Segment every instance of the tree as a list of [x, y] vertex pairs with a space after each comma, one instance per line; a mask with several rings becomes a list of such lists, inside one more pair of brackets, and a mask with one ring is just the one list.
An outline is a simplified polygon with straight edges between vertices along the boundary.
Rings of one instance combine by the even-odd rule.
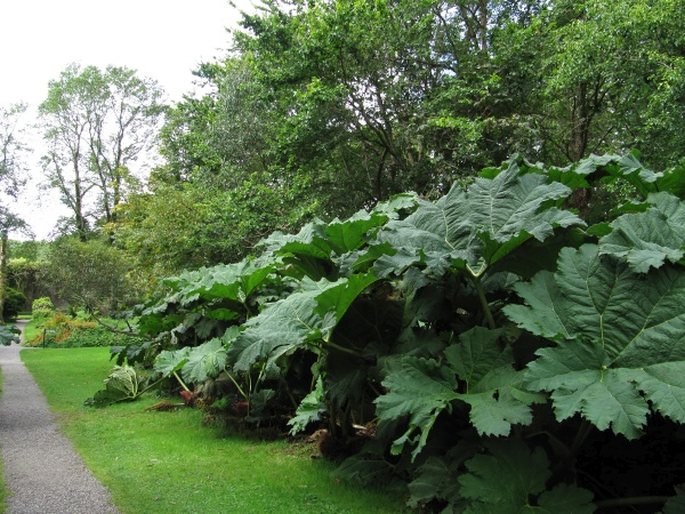
[[123, 253], [105, 241], [94, 239], [84, 242], [73, 237], [67, 236], [53, 243], [44, 270], [46, 282], [59, 299], [77, 307], [82, 307], [95, 312], [107, 312], [126, 306], [136, 297], [127, 276], [130, 267]]
[[591, 153], [622, 152], [635, 148], [642, 150], [644, 161], [655, 167], [664, 168], [678, 163], [685, 145], [685, 102], [682, 97], [685, 86], [685, 42], [683, 38], [685, 1], [677, 0], [654, 2], [647, 0], [585, 0], [581, 2], [561, 0], [549, 4], [525, 26], [509, 26], [497, 34], [492, 49], [496, 66], [501, 70], [505, 95], [519, 104], [518, 112], [530, 127], [531, 144], [526, 150], [527, 155], [558, 164], [581, 159]]
[[543, 2], [508, 1], [504, 2], [434, 0], [359, 2], [332, 0], [310, 2], [290, 0], [266, 2], [256, 14], [243, 16], [242, 29], [234, 34], [235, 49], [223, 63], [202, 66], [200, 73], [215, 89], [202, 99], [188, 99], [180, 104], [163, 133], [163, 151], [169, 162], [169, 175], [187, 180], [218, 180], [232, 188], [244, 173], [264, 172], [280, 185], [301, 190], [320, 203], [322, 216], [344, 215], [409, 188], [431, 196], [447, 189], [456, 178], [508, 157], [522, 125], [515, 114], [518, 103], [503, 101], [503, 80], [493, 65], [493, 34], [509, 24], [529, 25]]
[[116, 245], [124, 250], [134, 263], [141, 282], [148, 285], [160, 276], [234, 260], [250, 254], [258, 241], [276, 229], [287, 231], [295, 229], [311, 217], [317, 206], [309, 204], [286, 190], [265, 182], [261, 175], [256, 174], [236, 187], [226, 190], [200, 183], [189, 182], [174, 186], [157, 186], [153, 194], [132, 195], [126, 204], [122, 205], [113, 232]]
[[[162, 91], [153, 80], [138, 78], [133, 70], [110, 66], [103, 71], [92, 65], [82, 69], [77, 65], [70, 65], [61, 74], [58, 80], [50, 81], [47, 99], [39, 106], [48, 151], [42, 160], [51, 187], [58, 188], [63, 202], [72, 210], [74, 227], [81, 240], [87, 240], [90, 227], [88, 219], [92, 217], [95, 221], [112, 222], [117, 204], [122, 202], [129, 190], [136, 187], [137, 177], [132, 167], [152, 146], [156, 125], [162, 110], [160, 102]], [[98, 191], [99, 197], [95, 200], [90, 199], [91, 191]]]
[[6, 206], [9, 200], [16, 198], [24, 181], [22, 175], [23, 168], [21, 157], [26, 148], [21, 139], [23, 130], [20, 124], [21, 117], [26, 111], [26, 104], [16, 104], [5, 108], [0, 106], [0, 202], [0, 254], [0, 323], [2, 323], [7, 281], [8, 247], [8, 238], [11, 231], [21, 230], [28, 231], [27, 224]]

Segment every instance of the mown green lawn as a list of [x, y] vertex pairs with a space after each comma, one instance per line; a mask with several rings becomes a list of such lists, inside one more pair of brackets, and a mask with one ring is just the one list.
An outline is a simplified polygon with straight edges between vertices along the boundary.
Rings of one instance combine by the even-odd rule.
[[106, 348], [26, 350], [21, 352], [22, 358], [46, 395], [61, 424], [90, 469], [112, 492], [115, 504], [124, 514], [183, 513], [395, 513], [403, 511], [403, 498], [378, 491], [360, 489], [339, 483], [332, 476], [333, 465], [311, 457], [313, 449], [284, 442], [263, 442], [222, 435], [220, 429], [202, 425], [203, 412], [190, 409], [168, 412], [146, 412], [145, 408], [156, 402], [155, 398], [98, 409], [83, 407], [83, 401], [98, 389], [111, 366]]
[[29, 322], [27, 324], [24, 329], [22, 341], [25, 343], [31, 341], [38, 335], [43, 331], [39, 326], [42, 320], [30, 318]]

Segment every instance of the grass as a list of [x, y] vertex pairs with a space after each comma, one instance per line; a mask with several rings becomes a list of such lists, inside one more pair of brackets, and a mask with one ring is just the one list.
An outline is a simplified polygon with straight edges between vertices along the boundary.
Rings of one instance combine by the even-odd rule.
[[43, 331], [40, 326], [44, 319], [35, 319], [31, 318], [29, 322], [24, 328], [23, 341], [26, 343], [32, 340]]
[[21, 356], [57, 414], [61, 425], [91, 470], [111, 491], [116, 505], [124, 514], [145, 513], [253, 513], [276, 512], [280, 514], [297, 513], [395, 513], [404, 511], [403, 499], [380, 491], [361, 489], [338, 483], [332, 476], [333, 467], [330, 463], [311, 459], [312, 448], [281, 442], [264, 442], [224, 436], [218, 428], [203, 426], [201, 411], [188, 409], [171, 412], [144, 411], [157, 400], [151, 398], [101, 409], [82, 407], [83, 400], [97, 390], [111, 367], [106, 348], [23, 350]]
[[[3, 465], [1, 458], [0, 459], [0, 514], [5, 514], [6, 510], [7, 505], [6, 505], [8, 493], [6, 486], [4, 482]], [[3, 380], [2, 371], [0, 368], [0, 395], [2, 395], [2, 386]]]

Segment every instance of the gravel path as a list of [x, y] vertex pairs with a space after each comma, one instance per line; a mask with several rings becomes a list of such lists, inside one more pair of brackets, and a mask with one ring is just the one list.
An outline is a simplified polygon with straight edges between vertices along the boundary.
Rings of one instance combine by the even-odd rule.
[[19, 358], [19, 345], [0, 346], [0, 365], [3, 375], [3, 392], [0, 398], [0, 441], [5, 480], [10, 496], [8, 503], [8, 514], [84, 514], [117, 513], [111, 502], [110, 494], [92, 475], [75, 452], [70, 442], [60, 431], [41, 391]]

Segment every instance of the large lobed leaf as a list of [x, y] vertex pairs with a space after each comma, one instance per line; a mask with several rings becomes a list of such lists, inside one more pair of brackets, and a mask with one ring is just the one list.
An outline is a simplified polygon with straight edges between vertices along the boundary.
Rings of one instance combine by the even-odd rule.
[[685, 254], [685, 203], [676, 197], [666, 193], [659, 193], [648, 196], [650, 208], [643, 212], [623, 215], [611, 223], [612, 232], [600, 239], [600, 254], [613, 255], [626, 260], [635, 272], [647, 273], [651, 268], [658, 268], [665, 262], [678, 263]]
[[0, 345], [8, 346], [14, 343], [18, 344], [20, 341], [20, 331], [12, 325], [0, 325]]
[[215, 338], [197, 347], [192, 348], [188, 354], [187, 361], [182, 369], [183, 378], [189, 382], [197, 384], [205, 382], [208, 378], [214, 378], [220, 374], [226, 367], [227, 355], [227, 351], [221, 338]]
[[142, 392], [141, 387], [145, 380], [136, 372], [135, 368], [127, 365], [115, 366], [104, 381], [105, 388], [96, 392], [94, 396], [86, 400], [84, 404], [100, 407], [123, 401], [136, 399]]
[[216, 299], [232, 300], [241, 303], [261, 285], [265, 282], [274, 269], [273, 264], [263, 261], [248, 258], [233, 264], [223, 264], [208, 268], [202, 268], [196, 271], [186, 272], [175, 278], [166, 280], [169, 285], [174, 285], [177, 292], [174, 299], [182, 305], [186, 305], [200, 298], [210, 301]]
[[485, 445], [489, 453], [476, 455], [466, 462], [467, 472], [458, 477], [460, 495], [470, 501], [468, 507], [464, 510], [464, 514], [489, 514], [560, 513], [589, 514], [595, 511], [592, 501], [592, 494], [587, 490], [570, 485], [560, 484], [550, 490], [546, 490], [546, 483], [552, 474], [549, 468], [549, 461], [543, 450], [538, 447], [531, 452], [526, 445], [516, 439], [491, 441]]
[[421, 265], [432, 275], [440, 275], [451, 266], [462, 267], [465, 263], [476, 269], [496, 263], [531, 238], [543, 241], [552, 235], [555, 227], [583, 226], [584, 222], [571, 212], [560, 209], [555, 205], [571, 194], [571, 189], [559, 182], [550, 182], [541, 174], [523, 173], [513, 161], [510, 166], [492, 178], [480, 177], [464, 192], [456, 184], [449, 193], [436, 202], [421, 202], [417, 210], [404, 220], [390, 222], [379, 235], [379, 242], [389, 244], [392, 250], [378, 260], [375, 269], [379, 275], [398, 274], [411, 265]]
[[327, 224], [318, 219], [306, 225], [296, 234], [274, 233], [260, 243], [267, 253], [284, 258], [311, 278], [318, 279], [326, 275], [326, 266], [322, 263], [337, 261], [347, 254], [363, 247], [374, 237], [377, 230], [389, 220], [398, 218], [401, 211], [413, 210], [418, 201], [414, 193], [405, 193], [379, 204], [371, 211], [361, 210], [345, 220], [335, 219]]
[[179, 372], [188, 361], [188, 358], [191, 348], [185, 347], [178, 350], [166, 350], [162, 351], [156, 356], [153, 367], [155, 371], [166, 377], [170, 376], [174, 373]]
[[509, 305], [503, 310], [511, 320], [533, 333], [556, 341], [557, 347], [538, 349], [538, 358], [529, 364], [526, 378], [528, 387], [534, 391], [550, 391], [557, 419], [562, 420], [578, 413], [602, 430], [610, 428], [616, 433], [631, 438], [639, 436], [650, 408], [679, 423], [685, 423], [685, 310], [685, 271], [668, 265], [644, 275], [631, 271], [628, 265], [608, 256], [600, 256], [596, 245], [586, 245], [577, 250], [566, 248], [560, 253], [557, 273], [541, 272], [530, 282], [517, 285], [516, 290], [528, 305]]
[[274, 362], [281, 356], [311, 343], [328, 343], [335, 327], [358, 296], [371, 284], [378, 279], [371, 273], [331, 281], [324, 279], [315, 282], [311, 280], [303, 280], [301, 290], [269, 305], [257, 316], [253, 317], [244, 324], [245, 329], [236, 342], [232, 351], [232, 358], [236, 371], [247, 371], [254, 363], [267, 361]]
[[302, 399], [296, 411], [295, 416], [288, 421], [288, 425], [291, 427], [290, 431], [290, 435], [295, 435], [305, 430], [309, 424], [320, 420], [322, 412], [325, 412], [326, 408], [325, 404], [323, 380], [319, 377], [313, 390]]
[[477, 327], [461, 335], [459, 343], [448, 348], [445, 352], [446, 361], [442, 364], [434, 360], [414, 357], [404, 357], [399, 368], [389, 374], [383, 382], [387, 392], [376, 400], [377, 413], [382, 422], [408, 417], [408, 426], [405, 432], [393, 445], [393, 451], [398, 454], [407, 443], [415, 447], [412, 454], [415, 459], [426, 444], [430, 431], [441, 413], [452, 411], [454, 402], [461, 401], [470, 406], [470, 421], [481, 435], [503, 436], [510, 434], [512, 424], [529, 425], [532, 421], [531, 404], [544, 401], [544, 396], [527, 392], [522, 385], [523, 375], [513, 369], [513, 357], [509, 349], [500, 349], [498, 342], [500, 332]]
[[274, 281], [275, 264], [268, 259], [253, 259], [249, 258], [234, 264], [224, 264], [183, 273], [177, 276], [165, 279], [164, 284], [171, 289], [170, 293], [161, 300], [143, 307], [138, 322], [139, 331], [143, 334], [155, 336], [162, 332], [177, 330], [183, 331], [193, 327], [201, 338], [206, 338], [220, 324], [214, 320], [229, 321], [237, 319], [245, 315], [245, 303], [259, 291]]

